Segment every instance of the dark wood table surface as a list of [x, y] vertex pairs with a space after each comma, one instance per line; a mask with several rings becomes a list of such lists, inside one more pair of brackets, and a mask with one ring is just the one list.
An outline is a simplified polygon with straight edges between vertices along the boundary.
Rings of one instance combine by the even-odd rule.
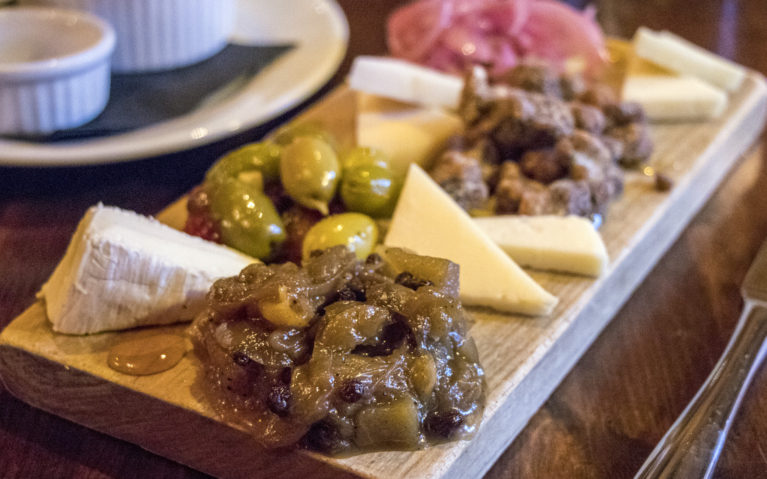
[[[598, 477], [613, 478], [632, 477], [656, 443], [705, 380], [726, 344], [741, 310], [740, 283], [763, 238], [767, 237], [767, 167], [762, 145], [744, 157], [594, 344], [488, 473], [488, 477]], [[76, 224], [87, 207], [100, 201], [151, 215], [191, 188], [218, 154], [245, 141], [256, 139], [295, 111], [267, 126], [198, 150], [116, 165], [56, 169], [0, 168], [0, 328], [34, 301], [34, 295], [62, 255]], [[80, 477], [85, 478], [202, 477], [199, 473], [134, 446], [27, 406], [0, 387], [0, 477]], [[762, 0], [597, 0], [598, 16], [608, 34], [630, 37], [639, 25], [669, 29], [760, 72], [767, 73], [767, 11]], [[767, 370], [757, 374], [734, 423], [715, 477], [736, 478], [767, 477]], [[384, 18], [400, 2], [385, 0], [340, 0], [351, 27], [350, 51], [331, 85], [342, 80], [354, 55], [384, 53]]]

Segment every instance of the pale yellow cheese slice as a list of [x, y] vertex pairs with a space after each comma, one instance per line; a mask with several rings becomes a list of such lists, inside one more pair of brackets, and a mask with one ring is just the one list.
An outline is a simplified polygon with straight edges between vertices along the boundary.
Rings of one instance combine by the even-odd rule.
[[392, 168], [396, 173], [404, 175], [407, 171], [408, 165], [414, 162], [426, 167], [435, 155], [442, 150], [448, 138], [458, 132], [462, 124], [458, 115], [436, 107], [419, 107], [364, 93], [357, 93], [357, 124], [356, 137], [357, 145], [375, 148], [385, 153], [390, 159]]
[[622, 100], [629, 102], [636, 102], [642, 105], [648, 118], [652, 121], [681, 121], [713, 119], [721, 115], [727, 104], [727, 96], [724, 91], [696, 78], [688, 76], [627, 76], [622, 89]]
[[433, 106], [454, 109], [458, 107], [463, 86], [463, 80], [459, 77], [443, 73], [436, 70], [400, 60], [392, 58], [365, 56], [358, 56], [352, 66], [349, 77], [349, 85], [352, 90], [360, 91], [408, 103], [425, 106]]
[[622, 88], [621, 97], [623, 101], [641, 103], [648, 118], [652, 121], [688, 121], [712, 119], [718, 117], [726, 107], [728, 99], [726, 92], [698, 78], [687, 75], [681, 75], [631, 54]]
[[706, 50], [678, 36], [666, 31], [657, 32], [641, 26], [637, 31], [633, 40], [635, 53], [641, 58], [678, 73], [693, 76], [726, 90], [733, 91], [739, 87], [745, 76], [745, 69], [741, 66]]
[[474, 222], [519, 265], [538, 269], [579, 274], [591, 276], [598, 276], [604, 272], [608, 264], [607, 250], [599, 234], [588, 219], [576, 216], [529, 216], [505, 215], [498, 216], [475, 218]]
[[446, 258], [460, 265], [460, 297], [464, 304], [486, 306], [502, 311], [530, 315], [548, 315], [558, 302], [557, 298], [546, 291], [527, 274], [476, 225], [469, 215], [456, 204], [419, 166], [412, 164], [409, 168], [407, 176], [384, 243], [388, 246], [403, 247], [424, 255]]

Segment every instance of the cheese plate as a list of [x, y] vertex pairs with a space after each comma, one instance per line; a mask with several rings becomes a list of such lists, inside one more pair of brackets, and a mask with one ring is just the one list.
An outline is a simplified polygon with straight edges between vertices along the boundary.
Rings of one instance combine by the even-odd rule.
[[[477, 320], [472, 329], [486, 373], [489, 392], [484, 420], [474, 439], [412, 452], [377, 452], [342, 458], [330, 458], [303, 451], [266, 451], [243, 432], [220, 421], [212, 408], [203, 400], [198, 383], [198, 362], [190, 351], [174, 369], [148, 376], [127, 376], [108, 368], [107, 351], [118, 341], [159, 330], [182, 335], [185, 325], [85, 336], [68, 336], [54, 333], [39, 302], [28, 309], [0, 334], [0, 375], [9, 391], [32, 405], [91, 428], [137, 444], [153, 452], [218, 477], [297, 477], [311, 473], [312, 477], [481, 477], [511, 442], [581, 356], [763, 129], [767, 104], [767, 87], [762, 76], [749, 72], [742, 86], [733, 94], [725, 112], [714, 122], [653, 124], [652, 130], [656, 148], [649, 166], [671, 178], [675, 186], [668, 192], [655, 191], [653, 178], [638, 170], [627, 174], [625, 193], [610, 208], [601, 232], [611, 262], [599, 279], [531, 271], [533, 278], [560, 299], [551, 316], [534, 318], [496, 313], [478, 307], [471, 310]], [[354, 142], [355, 94], [343, 85], [304, 115], [321, 121], [345, 143]], [[184, 223], [185, 208], [182, 200], [158, 215], [159, 220], [176, 227]]]

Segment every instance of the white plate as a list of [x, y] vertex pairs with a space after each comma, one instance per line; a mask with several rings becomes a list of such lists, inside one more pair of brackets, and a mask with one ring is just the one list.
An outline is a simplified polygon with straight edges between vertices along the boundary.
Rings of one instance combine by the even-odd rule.
[[12, 140], [0, 140], [0, 165], [35, 166], [67, 166], [119, 162], [194, 148], [236, 134], [270, 120], [306, 98], [325, 84], [335, 72], [343, 58], [348, 44], [348, 25], [343, 12], [334, 0], [238, 0], [234, 32], [231, 39], [233, 43], [261, 45], [291, 43], [295, 46], [266, 67], [236, 93], [218, 101], [209, 103], [185, 116], [127, 133], [93, 139], [51, 143], [47, 144]]

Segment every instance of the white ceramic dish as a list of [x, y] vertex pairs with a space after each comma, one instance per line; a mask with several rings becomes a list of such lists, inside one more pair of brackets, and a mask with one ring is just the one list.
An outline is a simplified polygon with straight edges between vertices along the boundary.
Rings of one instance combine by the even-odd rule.
[[207, 58], [222, 50], [231, 31], [235, 0], [19, 0], [20, 4], [42, 5], [87, 11], [104, 19], [114, 27], [117, 37], [116, 47], [112, 60], [112, 70], [120, 72], [141, 72], [165, 70], [189, 65]]
[[63, 9], [28, 7], [14, 7], [0, 10], [0, 133], [22, 135], [44, 134], [81, 125], [93, 119], [104, 109], [109, 95], [110, 75], [110, 56], [115, 46], [115, 35], [110, 25], [95, 16], [82, 12]]
[[235, 43], [263, 45], [293, 43], [295, 47], [266, 68], [234, 94], [203, 106], [190, 114], [160, 124], [127, 133], [95, 139], [47, 144], [24, 141], [0, 139], [0, 165], [33, 166], [67, 166], [119, 162], [194, 148], [231, 136], [265, 122], [292, 107], [322, 86], [333, 75], [344, 56], [348, 40], [348, 26], [341, 8], [332, 0], [236, 0], [235, 21], [231, 41]]

